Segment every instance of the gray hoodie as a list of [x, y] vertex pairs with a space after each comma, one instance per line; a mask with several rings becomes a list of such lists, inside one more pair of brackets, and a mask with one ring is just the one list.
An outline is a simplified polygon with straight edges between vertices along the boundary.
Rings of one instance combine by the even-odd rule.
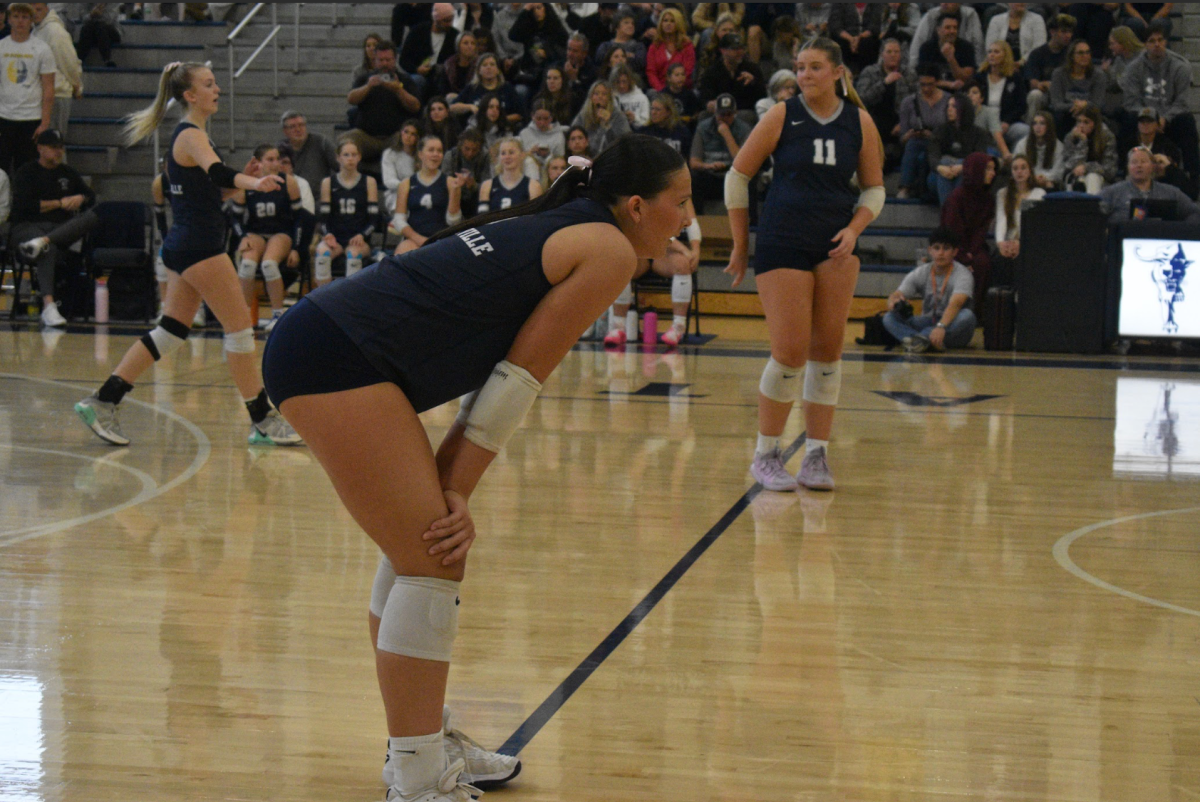
[[1152, 108], [1169, 122], [1179, 115], [1189, 113], [1187, 93], [1191, 83], [1192, 71], [1189, 62], [1181, 56], [1168, 50], [1165, 57], [1157, 64], [1150, 61], [1146, 50], [1129, 63], [1121, 77], [1120, 84], [1123, 94], [1123, 105], [1128, 112], [1135, 115], [1143, 108]]

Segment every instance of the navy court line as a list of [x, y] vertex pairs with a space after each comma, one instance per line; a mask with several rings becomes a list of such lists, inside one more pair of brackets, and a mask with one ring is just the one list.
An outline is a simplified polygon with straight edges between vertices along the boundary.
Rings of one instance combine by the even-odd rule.
[[[521, 752], [567, 701], [638, 626], [654, 608], [708, 549], [736, 520], [764, 488], [756, 482], [722, 517], [668, 572], [600, 644], [582, 661], [517, 729], [498, 750], [502, 754], [515, 755]], [[785, 463], [798, 451], [806, 436], [802, 434], [784, 451], [783, 458]]]

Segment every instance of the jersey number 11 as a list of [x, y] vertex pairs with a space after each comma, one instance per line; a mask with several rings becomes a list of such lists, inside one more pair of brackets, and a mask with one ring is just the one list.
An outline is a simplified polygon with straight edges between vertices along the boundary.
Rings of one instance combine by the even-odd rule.
[[814, 143], [815, 148], [814, 163], [819, 165], [836, 166], [835, 140], [831, 139], [825, 140], [816, 139]]

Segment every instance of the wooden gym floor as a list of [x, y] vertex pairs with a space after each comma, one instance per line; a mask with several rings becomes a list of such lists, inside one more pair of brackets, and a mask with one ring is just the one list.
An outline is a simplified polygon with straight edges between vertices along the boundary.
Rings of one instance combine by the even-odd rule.
[[[1200, 363], [1180, 359], [1046, 358], [979, 353], [921, 359], [850, 348], [831, 457], [840, 488], [833, 494], [757, 492], [746, 472], [754, 444], [756, 388], [767, 350], [751, 324], [733, 324], [711, 343], [675, 353], [581, 349], [570, 354], [471, 502], [481, 535], [472, 552], [448, 694], [459, 727], [490, 748], [520, 749], [525, 771], [510, 787], [484, 798], [523, 801], [796, 800], [1088, 800], [1193, 802], [1200, 790]], [[377, 553], [340, 507], [321, 470], [306, 449], [248, 449], [246, 417], [223, 364], [219, 338], [196, 338], [145, 378], [122, 411], [131, 448], [108, 448], [76, 421], [71, 405], [98, 385], [133, 338], [134, 331], [49, 333], [20, 327], [0, 333], [0, 799], [8, 801], [378, 800], [385, 735], [364, 618]], [[440, 437], [454, 410], [426, 414], [431, 438]], [[802, 423], [794, 413], [784, 441], [801, 448]]]

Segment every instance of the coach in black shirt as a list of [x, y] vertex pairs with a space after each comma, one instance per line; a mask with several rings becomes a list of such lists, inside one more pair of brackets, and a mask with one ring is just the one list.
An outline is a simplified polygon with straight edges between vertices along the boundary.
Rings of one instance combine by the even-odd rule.
[[25, 163], [17, 170], [12, 182], [12, 240], [20, 243], [20, 252], [27, 259], [36, 263], [37, 276], [44, 303], [41, 322], [46, 326], [59, 327], [66, 325], [54, 299], [55, 274], [56, 262], [60, 252], [84, 237], [99, 222], [96, 214], [90, 210], [95, 203], [95, 195], [75, 169], [63, 163], [65, 144], [58, 131], [49, 128], [36, 138], [39, 160]]

